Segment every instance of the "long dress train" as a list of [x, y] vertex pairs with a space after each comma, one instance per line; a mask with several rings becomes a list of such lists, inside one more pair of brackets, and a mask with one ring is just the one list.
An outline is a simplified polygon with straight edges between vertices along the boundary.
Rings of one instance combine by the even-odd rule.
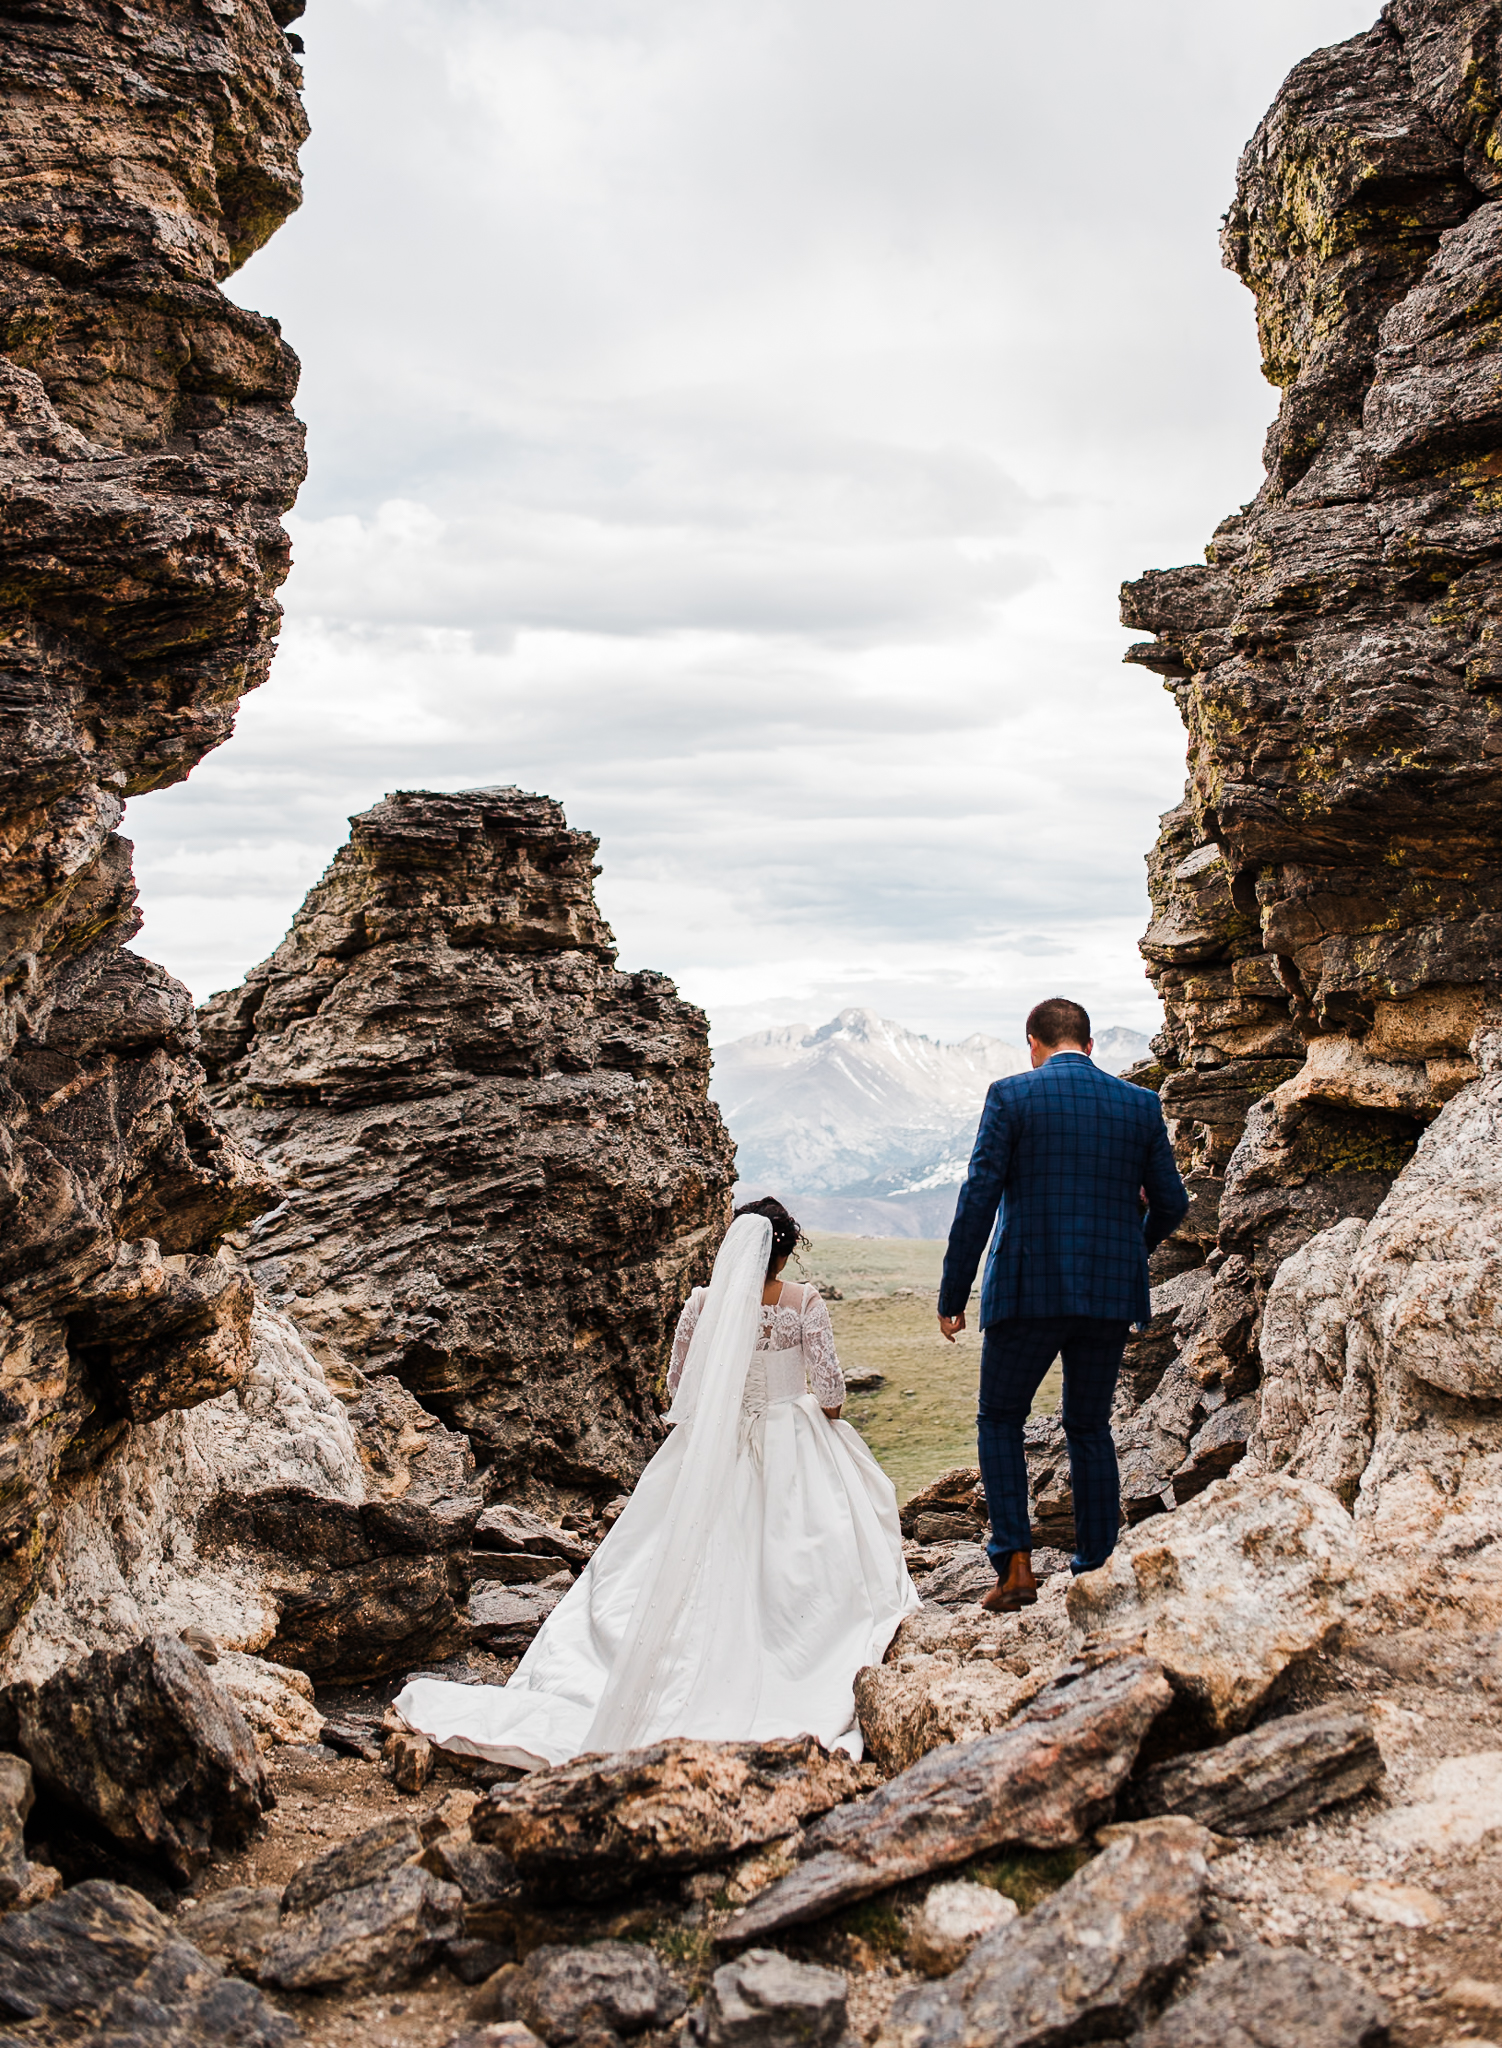
[[[863, 1747], [851, 1689], [859, 1667], [880, 1661], [902, 1617], [920, 1604], [904, 1563], [895, 1489], [854, 1429], [823, 1414], [845, 1397], [827, 1310], [815, 1288], [784, 1286], [776, 1304], [759, 1308], [751, 1357], [740, 1359], [741, 1393], [724, 1483], [690, 1529], [679, 1508], [704, 1423], [689, 1416], [652, 1459], [619, 1519], [503, 1688], [414, 1679], [394, 1702], [404, 1723], [449, 1750], [526, 1768], [562, 1763], [589, 1749], [623, 1746], [618, 1730], [626, 1726], [632, 1746], [672, 1735], [756, 1739], [808, 1733], [859, 1758]], [[641, 1634], [654, 1627], [668, 1649], [651, 1670], [651, 1701], [635, 1724], [619, 1723], [601, 1704]], [[675, 1338], [669, 1384], [676, 1397], [709, 1294], [697, 1288], [685, 1306]], [[662, 1555], [662, 1545], [694, 1545], [693, 1559]]]

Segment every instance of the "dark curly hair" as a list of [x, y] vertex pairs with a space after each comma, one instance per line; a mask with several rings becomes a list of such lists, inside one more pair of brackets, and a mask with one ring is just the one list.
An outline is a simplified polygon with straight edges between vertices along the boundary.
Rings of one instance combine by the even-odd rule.
[[767, 1196], [744, 1204], [734, 1210], [733, 1219], [748, 1215], [764, 1216], [772, 1225], [772, 1242], [768, 1260], [767, 1279], [771, 1278], [778, 1262], [790, 1255], [800, 1245], [808, 1242], [796, 1221], [785, 1207], [773, 1197]]

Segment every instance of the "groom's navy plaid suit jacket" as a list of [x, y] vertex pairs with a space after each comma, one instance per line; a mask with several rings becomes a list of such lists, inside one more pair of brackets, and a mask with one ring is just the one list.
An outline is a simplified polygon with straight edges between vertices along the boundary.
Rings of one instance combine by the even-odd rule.
[[[1083, 1053], [1058, 1053], [1039, 1068], [998, 1080], [989, 1090], [950, 1234], [938, 1302], [941, 1316], [963, 1312], [994, 1217], [999, 1221], [983, 1283], [980, 1327], [1008, 1318], [1080, 1316], [1144, 1323], [1151, 1315], [1147, 1255], [1177, 1224], [1189, 1208], [1156, 1095], [1099, 1070]], [[1141, 1216], [1139, 1190], [1146, 1188], [1150, 1206]]]

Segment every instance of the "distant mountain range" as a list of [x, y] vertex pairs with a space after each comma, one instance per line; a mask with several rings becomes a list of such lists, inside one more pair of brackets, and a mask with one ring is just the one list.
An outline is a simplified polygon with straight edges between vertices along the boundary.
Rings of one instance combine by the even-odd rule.
[[[979, 1033], [949, 1046], [861, 1008], [850, 1008], [817, 1029], [794, 1026], [752, 1034], [716, 1049], [710, 1089], [737, 1144], [741, 1194], [775, 1192], [807, 1226], [857, 1234], [932, 1237], [947, 1233], [987, 1087], [995, 1079], [1028, 1066], [1026, 1051]], [[1146, 1035], [1114, 1026], [1097, 1036], [1096, 1063], [1116, 1073], [1147, 1054]]]

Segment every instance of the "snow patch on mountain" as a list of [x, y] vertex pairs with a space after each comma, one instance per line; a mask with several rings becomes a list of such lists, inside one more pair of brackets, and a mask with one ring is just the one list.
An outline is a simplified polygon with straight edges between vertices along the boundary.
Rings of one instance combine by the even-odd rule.
[[[812, 1227], [869, 1234], [942, 1236], [952, 1215], [955, 1192], [964, 1176], [986, 1090], [994, 1079], [1027, 1068], [1027, 1051], [982, 1034], [946, 1044], [855, 1006], [817, 1028], [798, 1025], [754, 1033], [716, 1049], [710, 1089], [737, 1144], [740, 1190], [777, 1193]], [[1117, 1072], [1148, 1053], [1145, 1035], [1113, 1026], [1096, 1039], [1096, 1063]]]

